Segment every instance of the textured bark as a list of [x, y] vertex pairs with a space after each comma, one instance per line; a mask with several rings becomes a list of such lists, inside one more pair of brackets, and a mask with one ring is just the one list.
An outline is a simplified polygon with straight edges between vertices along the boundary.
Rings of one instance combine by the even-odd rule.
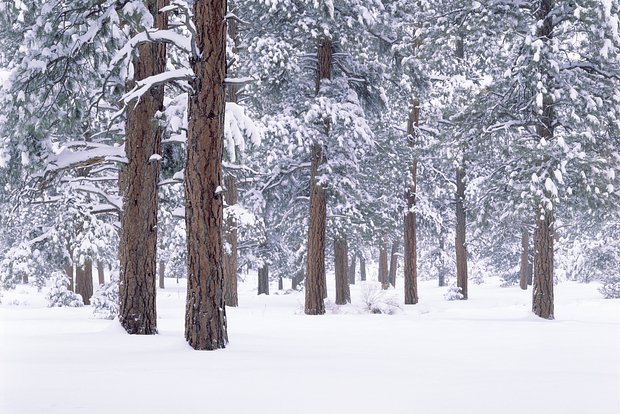
[[160, 289], [164, 289], [165, 287], [165, 273], [166, 265], [164, 261], [162, 259], [159, 263], [159, 287]]
[[364, 255], [360, 255], [360, 280], [362, 281], [366, 281], [367, 277], [366, 276], [366, 262], [364, 257], [362, 256]]
[[226, 56], [226, 0], [196, 0], [193, 6], [193, 17], [196, 28], [195, 40], [200, 56], [193, 56], [190, 63], [195, 74], [192, 84], [193, 91], [189, 98], [189, 111], [185, 181], [186, 218], [187, 240], [188, 281], [185, 324], [185, 338], [194, 349], [209, 350], [224, 348], [228, 341], [224, 296], [222, 232], [223, 228], [222, 172], [225, 102], [225, 89], [224, 85]]
[[349, 284], [355, 284], [356, 274], [356, 262], [357, 254], [352, 254], [351, 257], [351, 261], [348, 270], [348, 278]]
[[74, 290], [74, 269], [73, 264], [67, 264], [64, 266], [64, 270], [69, 282], [68, 289], [68, 290], [73, 292]]
[[347, 257], [348, 253], [346, 237], [336, 237], [334, 240], [335, 277], [336, 293], [335, 303], [339, 305], [350, 303], [350, 292], [348, 280]]
[[[149, 160], [153, 154], [161, 154], [161, 137], [162, 131], [155, 119], [157, 112], [163, 110], [164, 86], [153, 88], [141, 97], [139, 101], [128, 106], [125, 130], [126, 136], [125, 147], [128, 163], [122, 175], [123, 213], [121, 217], [120, 253], [119, 322], [129, 334], [157, 334], [156, 297], [157, 206], [158, 198], [157, 185], [159, 181], [160, 168], [159, 161]], [[166, 63], [166, 49], [163, 43], [146, 43], [138, 46], [138, 53], [133, 61], [134, 73], [134, 80], [138, 81], [164, 72]], [[155, 18], [155, 28], [165, 29], [167, 25], [167, 15], [157, 11], [166, 5], [166, 0], [149, 0], [147, 6]], [[133, 82], [129, 82], [128, 87], [133, 88]]]
[[[324, 299], [327, 295], [325, 275], [325, 247], [326, 205], [327, 199], [325, 189], [317, 181], [319, 167], [324, 161], [323, 151], [320, 143], [316, 142], [312, 145], [311, 158], [310, 199], [310, 212], [309, 217], [307, 266], [305, 290], [305, 313], [309, 315], [325, 314]], [[331, 39], [323, 37], [317, 51], [318, 68], [316, 82], [316, 93], [320, 92], [320, 83], [322, 79], [331, 79], [332, 61], [332, 44]], [[329, 135], [331, 126], [326, 122], [324, 134]]]
[[383, 289], [387, 289], [389, 285], [388, 276], [388, 258], [387, 249], [385, 245], [386, 244], [382, 244], [379, 251], [379, 259], [378, 276], [378, 280], [381, 284]]
[[[409, 171], [409, 182], [405, 197], [407, 208], [404, 220], [404, 282], [405, 304], [418, 304], [417, 276], [417, 228], [415, 208], [416, 204], [417, 178], [417, 161], [413, 161]], [[419, 125], [419, 119], [420, 105], [418, 100], [414, 98], [410, 110], [408, 120], [407, 137], [410, 147], [415, 146], [415, 139], [416, 129]]]
[[263, 264], [258, 270], [258, 295], [264, 294], [269, 296], [269, 268], [267, 264]]
[[389, 267], [388, 280], [391, 286], [395, 287], [395, 283], [398, 266], [398, 255], [399, 243], [396, 239], [392, 243], [390, 255], [390, 263]]
[[105, 284], [105, 270], [104, 272], [105, 264], [101, 261], [97, 261], [97, 267], [98, 281], [99, 285], [101, 285]]
[[[224, 262], [224, 299], [226, 306], [234, 307], [238, 306], [237, 271], [238, 260], [237, 245], [237, 225], [234, 219], [229, 218], [225, 225], [225, 242], [230, 248], [230, 252], [225, 253]], [[238, 200], [236, 180], [234, 176], [227, 176], [225, 179], [226, 193], [225, 197], [227, 205], [231, 206], [237, 204]]]
[[85, 305], [90, 305], [90, 300], [92, 296], [93, 292], [92, 264], [92, 260], [86, 260], [83, 266], [76, 266], [76, 293], [81, 295]]
[[527, 290], [528, 282], [529, 253], [529, 234], [527, 229], [523, 227], [522, 234], [521, 244], [522, 250], [520, 260], [520, 269], [519, 273], [520, 277], [520, 286], [522, 290]]
[[465, 182], [465, 171], [463, 166], [457, 168], [456, 175], [456, 233], [455, 238], [456, 260], [456, 269], [457, 287], [461, 287], [461, 292], [465, 301], [468, 297], [468, 273], [467, 258], [466, 235], [466, 214], [464, 206], [465, 191], [466, 187]]

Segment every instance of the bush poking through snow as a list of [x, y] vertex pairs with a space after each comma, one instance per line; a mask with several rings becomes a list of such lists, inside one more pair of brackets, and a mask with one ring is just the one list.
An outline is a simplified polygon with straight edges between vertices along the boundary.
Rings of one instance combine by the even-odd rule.
[[116, 279], [112, 279], [111, 281], [99, 287], [95, 292], [91, 300], [93, 308], [93, 313], [95, 317], [103, 319], [113, 319], [118, 315], [119, 291], [119, 281]]
[[45, 297], [48, 303], [47, 307], [83, 307], [83, 301], [82, 296], [73, 292], [68, 289], [69, 281], [66, 275], [62, 272], [53, 272], [51, 279], [52, 287]]
[[385, 314], [392, 315], [402, 310], [397, 297], [393, 294], [381, 289], [375, 285], [368, 285], [361, 291], [361, 299], [364, 311], [375, 314]]
[[461, 300], [465, 297], [462, 293], [462, 289], [453, 284], [449, 287], [447, 291], [444, 295], [444, 299], [448, 301]]
[[616, 277], [609, 277], [602, 281], [602, 286], [598, 289], [603, 295], [606, 299], [611, 299], [620, 298], [620, 276]]

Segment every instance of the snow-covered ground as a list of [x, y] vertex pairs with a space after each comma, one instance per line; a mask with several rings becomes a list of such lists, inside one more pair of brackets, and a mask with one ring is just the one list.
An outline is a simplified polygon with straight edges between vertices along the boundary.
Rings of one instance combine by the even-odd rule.
[[[168, 288], [158, 291], [159, 336], [127, 336], [116, 321], [93, 319], [90, 308], [46, 308], [42, 294], [22, 287], [4, 294], [0, 308], [0, 414], [99, 413], [399, 413], [554, 414], [616, 414], [620, 412], [620, 300], [603, 300], [595, 284], [560, 283], [556, 288], [556, 321], [536, 319], [530, 312], [531, 291], [523, 292], [517, 287], [501, 288], [498, 279], [470, 287], [470, 301], [444, 301], [445, 288], [437, 288], [434, 281], [420, 283], [420, 303], [394, 315], [377, 315], [360, 312], [362, 297], [376, 293], [374, 283], [352, 285], [353, 305], [332, 309], [326, 316], [305, 316], [302, 311], [303, 293], [277, 294], [272, 284], [272, 296], [256, 296], [256, 278], [250, 277], [240, 285], [240, 307], [227, 309], [230, 345], [224, 350], [212, 352], [190, 350], [183, 337], [184, 285], [167, 278]], [[401, 279], [399, 288], [387, 294], [401, 295]]]

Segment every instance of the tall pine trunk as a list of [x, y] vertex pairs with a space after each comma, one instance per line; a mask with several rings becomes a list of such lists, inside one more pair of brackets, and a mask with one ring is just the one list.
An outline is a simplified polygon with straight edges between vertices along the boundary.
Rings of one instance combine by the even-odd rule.
[[[237, 253], [237, 226], [234, 218], [229, 218], [226, 223], [225, 237], [225, 241], [230, 250], [225, 254], [224, 261], [224, 298], [226, 306], [230, 306], [234, 307], [238, 306], [237, 275], [237, 263], [238, 258]], [[238, 200], [236, 180], [234, 176], [229, 175], [225, 177], [226, 193], [226, 202], [228, 206], [235, 205]]]
[[[415, 208], [416, 204], [417, 178], [417, 161], [414, 160], [409, 170], [408, 177], [408, 184], [406, 194], [406, 204], [407, 208], [404, 220], [404, 282], [405, 304], [418, 304], [417, 275], [417, 228]], [[420, 105], [418, 99], [413, 98], [408, 118], [407, 137], [410, 147], [414, 147], [415, 143], [416, 129], [419, 125], [419, 119]]]
[[366, 261], [363, 255], [361, 253], [360, 256], [360, 279], [361, 281], [365, 281], [367, 280], [366, 273]]
[[[554, 241], [552, 232], [553, 214], [551, 209], [543, 202], [538, 207], [536, 213], [536, 228], [534, 236], [535, 251], [534, 262], [533, 301], [532, 309], [537, 316], [547, 319], [554, 319], [553, 275], [554, 271], [554, 258], [553, 251]], [[543, 94], [541, 113], [537, 127], [537, 135], [551, 144], [554, 138], [554, 117], [553, 98], [552, 94], [554, 90], [553, 79], [553, 74], [546, 72], [546, 68], [541, 68], [540, 79], [546, 90]], [[541, 0], [537, 12], [538, 20], [542, 22], [539, 26], [537, 32], [538, 38], [545, 44], [549, 45], [553, 31], [553, 0]]]
[[457, 287], [461, 288], [461, 292], [465, 301], [468, 297], [468, 272], [467, 259], [466, 236], [466, 213], [464, 205], [465, 191], [466, 187], [465, 182], [465, 171], [463, 166], [459, 166], [456, 171], [456, 232], [455, 237], [456, 259], [456, 269]]
[[99, 260], [97, 262], [97, 267], [98, 281], [99, 285], [101, 285], [105, 284], [105, 274], [104, 270], [105, 266], [105, 263]]
[[382, 244], [379, 251], [379, 256], [378, 279], [381, 284], [382, 289], [387, 289], [389, 285], [388, 276], [388, 260], [387, 249], [385, 245], [386, 244]]
[[[128, 105], [125, 129], [126, 137], [125, 147], [128, 163], [123, 172], [123, 211], [121, 218], [120, 252], [119, 321], [126, 331], [131, 334], [157, 334], [156, 297], [156, 273], [158, 185], [160, 170], [159, 162], [151, 159], [152, 154], [161, 154], [161, 139], [162, 131], [155, 119], [156, 114], [163, 109], [164, 87], [160, 85], [152, 88], [137, 101]], [[138, 52], [133, 62], [134, 78], [127, 86], [133, 87], [133, 81], [138, 81], [164, 72], [166, 65], [166, 46], [162, 43], [145, 43], [138, 46]], [[147, 7], [155, 19], [154, 26], [158, 29], [167, 29], [167, 15], [158, 11], [166, 5], [166, 0], [148, 0]]]
[[268, 264], [264, 263], [258, 270], [258, 295], [264, 294], [269, 296], [269, 268]]
[[[325, 256], [326, 208], [327, 198], [325, 189], [318, 182], [319, 169], [325, 160], [322, 147], [318, 141], [312, 145], [311, 156], [310, 201], [310, 212], [308, 234], [308, 243], [307, 266], [305, 293], [305, 313], [309, 315], [325, 314], [324, 299], [326, 297]], [[320, 93], [320, 84], [322, 79], [331, 79], [332, 61], [332, 43], [331, 38], [323, 37], [317, 50], [318, 68], [316, 82], [316, 93]], [[327, 123], [325, 127], [325, 134], [329, 135], [331, 126]]]
[[74, 267], [72, 263], [70, 263], [64, 265], [64, 270], [68, 280], [68, 290], [73, 292], [74, 290]]
[[164, 289], [165, 287], [165, 272], [166, 266], [165, 261], [161, 260], [160, 259], [159, 266], [159, 287], [160, 289]]
[[195, 77], [192, 82], [192, 92], [189, 98], [189, 112], [185, 177], [185, 213], [187, 237], [188, 282], [185, 321], [185, 338], [194, 349], [211, 350], [225, 347], [228, 340], [224, 298], [223, 253], [222, 239], [223, 219], [222, 161], [224, 130], [225, 100], [226, 31], [226, 0], [195, 0], [193, 7], [193, 18], [196, 30], [195, 40], [199, 55], [193, 56], [190, 61]]
[[356, 274], [356, 263], [357, 253], [355, 253], [351, 255], [351, 261], [348, 270], [348, 278], [349, 284], [355, 284]]
[[85, 305], [90, 305], [90, 300], [93, 294], [92, 264], [92, 262], [90, 259], [86, 259], [83, 265], [76, 266], [76, 293], [81, 295]]
[[390, 260], [388, 279], [391, 286], [395, 287], [395, 283], [398, 266], [398, 252], [399, 244], [398, 240], [394, 240], [391, 245]]
[[520, 279], [520, 288], [523, 290], [527, 290], [528, 282], [529, 253], [529, 233], [526, 227], [522, 228], [521, 247], [522, 249], [520, 259], [520, 269], [519, 273]]
[[446, 268], [444, 258], [445, 239], [444, 236], [443, 231], [440, 231], [439, 238], [439, 250], [438, 259], [439, 263], [438, 284], [440, 288], [446, 285]]
[[336, 298], [335, 303], [339, 305], [350, 303], [350, 292], [348, 280], [347, 257], [347, 242], [345, 237], [337, 236], [334, 240], [335, 279], [336, 291]]

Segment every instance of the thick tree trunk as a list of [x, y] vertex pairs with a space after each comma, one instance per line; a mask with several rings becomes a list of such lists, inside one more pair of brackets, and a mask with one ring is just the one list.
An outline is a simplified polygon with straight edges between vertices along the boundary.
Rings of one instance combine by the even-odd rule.
[[[226, 305], [234, 307], [238, 306], [237, 277], [237, 265], [238, 261], [237, 250], [237, 224], [233, 218], [227, 220], [226, 225], [225, 238], [225, 242], [231, 250], [225, 254], [224, 261], [224, 300]], [[238, 198], [236, 181], [234, 176], [225, 176], [226, 194], [225, 198], [227, 205], [231, 206], [237, 204]]]
[[164, 289], [165, 287], [165, 273], [166, 265], [164, 261], [162, 260], [160, 260], [159, 265], [159, 287], [160, 289]]
[[385, 245], [386, 244], [382, 244], [379, 251], [379, 260], [378, 275], [378, 279], [382, 286], [382, 289], [387, 289], [389, 285], [388, 276], [388, 258], [387, 249]]
[[361, 253], [360, 256], [360, 279], [361, 281], [365, 281], [367, 280], [366, 273], [366, 262], [364, 257]]
[[101, 260], [100, 262], [98, 259], [97, 264], [98, 283], [101, 287], [101, 285], [105, 284], [105, 273], [104, 271], [105, 265]]
[[357, 253], [351, 255], [351, 260], [350, 265], [348, 269], [348, 278], [349, 284], [355, 284], [356, 274], [356, 263]]
[[64, 270], [69, 282], [68, 286], [68, 290], [73, 292], [74, 290], [74, 269], [73, 264], [68, 264], [64, 265]]
[[90, 305], [90, 300], [92, 296], [93, 292], [92, 265], [92, 261], [88, 259], [85, 262], [83, 266], [76, 266], [76, 293], [81, 295], [85, 305]]
[[264, 294], [269, 296], [269, 269], [268, 264], [264, 263], [258, 270], [258, 295]]
[[523, 228], [522, 233], [521, 245], [522, 249], [520, 260], [520, 269], [519, 273], [520, 277], [520, 286], [522, 290], [527, 290], [528, 282], [529, 253], [529, 234], [527, 228]]
[[[320, 143], [316, 142], [312, 145], [311, 162], [310, 193], [310, 211], [309, 220], [307, 266], [305, 292], [305, 313], [309, 315], [325, 314], [324, 299], [327, 295], [325, 275], [325, 242], [326, 220], [326, 206], [327, 198], [325, 190], [316, 180], [319, 173], [319, 168], [324, 161], [323, 151]], [[331, 79], [332, 61], [332, 44], [331, 39], [323, 37], [317, 51], [318, 65], [318, 71], [316, 81], [316, 92], [319, 93], [321, 80], [326, 79]], [[330, 126], [328, 122], [325, 126], [325, 134], [329, 136]]]
[[335, 303], [339, 305], [350, 303], [350, 292], [348, 280], [347, 257], [347, 242], [345, 237], [336, 237], [334, 241], [335, 277], [336, 293], [336, 298]]
[[[418, 304], [417, 275], [417, 228], [415, 208], [416, 204], [417, 178], [417, 161], [413, 161], [409, 171], [408, 180], [408, 187], [406, 193], [406, 202], [407, 208], [404, 220], [404, 282], [405, 304]], [[407, 139], [411, 148], [415, 145], [416, 128], [419, 126], [419, 119], [420, 105], [418, 99], [414, 98], [409, 113], [407, 133]]]
[[468, 273], [467, 258], [466, 235], [466, 214], [464, 205], [465, 191], [466, 187], [465, 182], [465, 173], [464, 166], [457, 167], [456, 176], [456, 233], [455, 237], [456, 259], [456, 269], [457, 287], [461, 287], [461, 292], [465, 301], [468, 297]]
[[195, 75], [192, 85], [193, 91], [189, 98], [189, 112], [185, 177], [185, 186], [187, 243], [188, 281], [185, 326], [185, 338], [194, 349], [211, 350], [225, 347], [228, 340], [224, 298], [223, 253], [222, 242], [223, 216], [222, 163], [225, 107], [226, 23], [226, 0], [195, 0], [193, 7], [193, 17], [196, 29], [195, 41], [200, 56], [192, 56], [190, 62]]
[[[125, 148], [128, 162], [122, 175], [123, 212], [121, 216], [120, 256], [119, 321], [126, 331], [131, 334], [157, 334], [156, 295], [157, 208], [160, 167], [159, 161], [151, 159], [152, 154], [161, 154], [161, 140], [162, 130], [155, 119], [156, 114], [163, 109], [164, 87], [160, 85], [145, 93], [139, 100], [128, 105], [125, 130], [126, 136]], [[164, 72], [166, 67], [166, 46], [161, 43], [145, 43], [138, 46], [138, 53], [133, 61], [134, 80], [138, 81]], [[154, 26], [159, 29], [167, 29], [167, 14], [157, 12], [167, 4], [166, 0], [148, 0], [147, 6], [155, 19]], [[133, 80], [127, 86], [133, 88]]]
[[[554, 271], [554, 254], [553, 250], [554, 240], [552, 232], [553, 214], [551, 209], [541, 203], [538, 207], [536, 214], [536, 228], [534, 236], [535, 251], [534, 262], [533, 302], [532, 309], [537, 316], [547, 319], [554, 319], [553, 275]], [[550, 142], [554, 139], [554, 122], [553, 93], [555, 89], [553, 75], [543, 67], [540, 73], [540, 80], [547, 90], [543, 93], [542, 110], [537, 127], [537, 133], [540, 138]], [[537, 30], [538, 37], [545, 44], [549, 44], [552, 38], [553, 28], [553, 0], [540, 0], [540, 4], [536, 12], [538, 20], [542, 21]]]
[[395, 282], [397, 273], [398, 265], [398, 255], [399, 243], [396, 239], [392, 243], [390, 255], [390, 262], [389, 273], [388, 277], [390, 285], [395, 286]]

